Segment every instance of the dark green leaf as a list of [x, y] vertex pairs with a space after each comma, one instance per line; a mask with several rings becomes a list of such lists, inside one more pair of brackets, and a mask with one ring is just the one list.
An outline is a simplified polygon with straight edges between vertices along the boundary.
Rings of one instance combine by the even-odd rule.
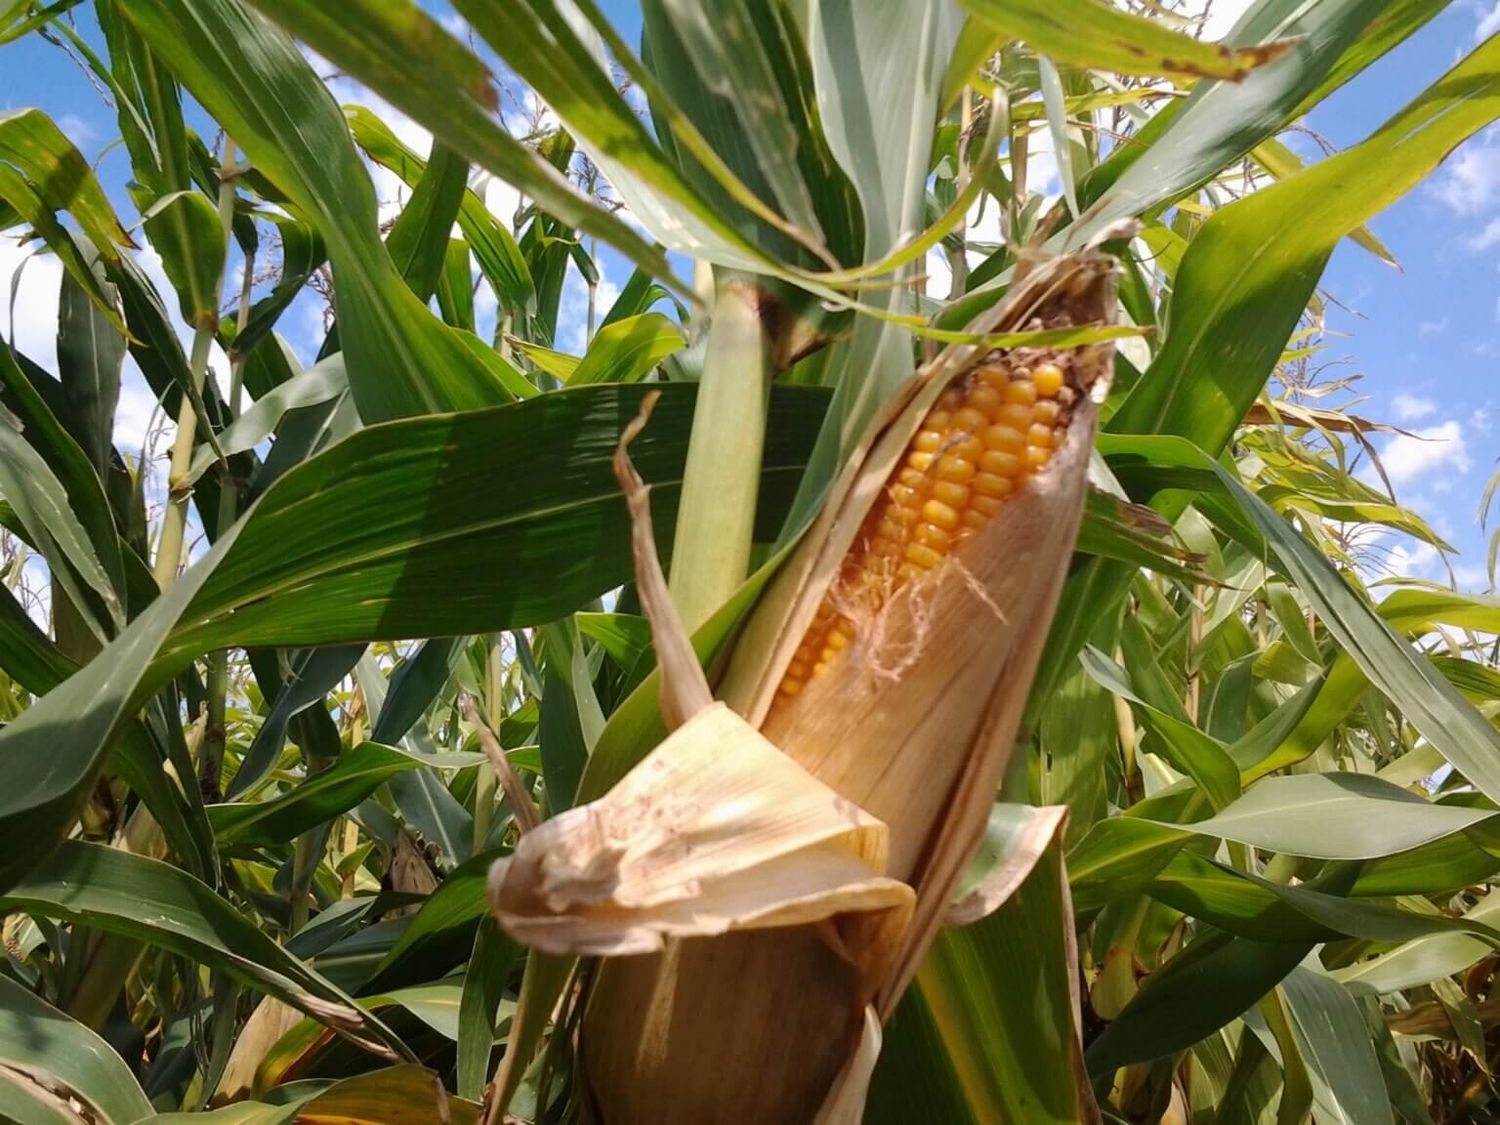
[[[125, 1125], [151, 1115], [152, 1107], [134, 1076], [119, 1055], [100, 1037], [9, 978], [0, 975], [0, 1055], [9, 1064], [21, 1064], [53, 1076], [90, 1109], [98, 1113], [101, 1125]], [[26, 1088], [16, 1076], [9, 1079], [20, 1092]]]
[[36, 867], [0, 901], [2, 907], [70, 921], [151, 943], [212, 966], [295, 1007], [380, 1052], [406, 1054], [405, 1046], [378, 1020], [360, 1011], [351, 999], [285, 951], [203, 883], [166, 864], [109, 847], [68, 840]]

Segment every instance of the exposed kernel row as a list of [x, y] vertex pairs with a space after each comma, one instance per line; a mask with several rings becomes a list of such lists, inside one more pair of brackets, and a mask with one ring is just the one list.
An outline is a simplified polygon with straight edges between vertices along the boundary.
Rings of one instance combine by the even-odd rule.
[[1069, 396], [1063, 368], [1049, 361], [1026, 371], [1012, 372], [1004, 362], [980, 367], [947, 390], [929, 412], [883, 496], [874, 504], [831, 592], [821, 604], [780, 685], [781, 697], [793, 697], [854, 641], [855, 623], [840, 607], [876, 612], [901, 586], [936, 566], [965, 538], [984, 526], [1031, 475], [1046, 465], [1060, 441]]

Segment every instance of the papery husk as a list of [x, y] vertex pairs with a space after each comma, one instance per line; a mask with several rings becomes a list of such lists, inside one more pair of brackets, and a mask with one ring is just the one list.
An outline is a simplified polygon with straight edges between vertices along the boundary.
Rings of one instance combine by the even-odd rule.
[[[641, 415], [627, 427], [616, 453], [615, 470], [630, 507], [637, 584], [662, 669], [662, 712], [672, 733], [601, 799], [562, 813], [523, 834], [512, 856], [493, 865], [489, 881], [491, 907], [511, 937], [554, 954], [618, 956], [676, 949], [674, 938], [696, 938], [769, 928], [796, 935], [815, 928], [822, 946], [848, 974], [851, 990], [875, 1031], [874, 1046], [852, 1054], [830, 1105], [829, 1122], [855, 1120], [878, 1048], [878, 1021], [869, 1003], [902, 948], [915, 897], [907, 884], [883, 876], [888, 841], [885, 826], [811, 776], [722, 703], [715, 703], [669, 595], [654, 548], [647, 489], [629, 461], [627, 446], [648, 420], [655, 396], [647, 396]], [[496, 1085], [508, 1092], [516, 1060], [508, 1058]]]
[[[836, 485], [824, 514], [755, 613], [720, 689], [721, 696], [807, 773], [889, 827], [888, 875], [915, 888], [912, 920], [875, 989], [820, 925], [789, 927], [673, 942], [661, 955], [606, 961], [600, 968], [583, 1024], [580, 1047], [590, 1112], [610, 1125], [665, 1122], [806, 1122], [849, 1114], [857, 1059], [870, 1051], [866, 1004], [881, 1021], [889, 1017], [946, 912], [983, 829], [1011, 748], [1068, 566], [1083, 507], [1097, 412], [1088, 394], [1075, 401], [1064, 441], [1049, 464], [935, 570], [899, 591], [860, 631], [847, 656], [811, 680], [789, 705], [771, 706], [781, 675], [863, 524], [937, 396], [980, 357], [974, 349], [951, 349], [922, 373], [868, 438]], [[989, 331], [1030, 328], [1039, 309], [1081, 325], [1114, 319], [1113, 261], [1098, 253], [1044, 261], [1016, 286]], [[1113, 361], [1110, 345], [1092, 345], [1067, 355], [1085, 386], [1104, 387]]]
[[690, 718], [600, 800], [561, 813], [526, 835], [510, 859], [497, 862], [490, 873], [490, 901], [503, 928], [517, 940], [546, 952], [610, 956], [659, 952], [668, 937], [702, 937], [738, 930], [821, 922], [852, 911], [881, 911], [883, 924], [875, 931], [861, 930], [850, 957], [874, 978], [882, 977], [905, 930], [915, 896], [906, 884], [879, 875], [885, 866], [886, 827], [814, 779], [720, 702]]

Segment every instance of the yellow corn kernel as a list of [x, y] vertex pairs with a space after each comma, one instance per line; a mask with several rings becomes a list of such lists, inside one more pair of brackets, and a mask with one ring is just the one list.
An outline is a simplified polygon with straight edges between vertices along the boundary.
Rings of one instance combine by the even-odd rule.
[[1025, 405], [1030, 406], [1036, 402], [1039, 394], [1038, 389], [1034, 382], [1029, 379], [1018, 379], [1008, 382], [1003, 392], [1006, 403]]
[[1005, 400], [1001, 391], [987, 383], [979, 382], [972, 387], [966, 405], [983, 413], [989, 417], [993, 417]]
[[933, 494], [937, 495], [941, 484], [950, 482], [960, 484], [971, 479], [977, 470], [973, 460], [949, 454], [939, 459], [934, 473], [935, 481], [932, 488]]
[[1008, 403], [998, 412], [997, 421], [1002, 424], [1023, 432], [1027, 431], [1033, 420], [1033, 412], [1031, 407], [1020, 403]]
[[940, 432], [934, 429], [925, 429], [916, 436], [913, 442], [913, 448], [923, 452], [934, 452], [942, 446], [943, 436]]
[[988, 473], [980, 473], [972, 483], [972, 487], [977, 494], [998, 500], [1007, 497], [1015, 491], [1015, 480], [1010, 477], [1003, 477]]
[[989, 423], [990, 419], [981, 410], [967, 406], [954, 412], [952, 426], [955, 431], [975, 435], [979, 434]]
[[938, 500], [929, 500], [923, 505], [921, 512], [923, 520], [939, 527], [951, 530], [959, 525], [960, 521], [959, 513], [952, 507]]
[[968, 504], [970, 497], [970, 489], [964, 485], [943, 480], [934, 486], [932, 496], [935, 501], [943, 503], [956, 510], [961, 510]]
[[919, 525], [914, 535], [915, 541], [939, 551], [944, 551], [952, 545], [953, 537], [946, 531], [931, 524], [924, 523]]
[[1056, 396], [1064, 384], [1064, 375], [1060, 367], [1053, 363], [1045, 363], [1037, 367], [1032, 373], [1032, 380], [1039, 395], [1048, 398]]
[[1062, 442], [1064, 413], [1070, 394], [1062, 367], [1047, 361], [1020, 375], [1004, 359], [987, 363], [945, 390], [920, 426], [892, 480], [874, 504], [831, 590], [790, 662], [780, 687], [780, 699], [791, 699], [856, 641], [857, 623], [835, 606], [859, 605], [861, 622], [866, 608], [876, 612], [896, 590], [935, 569], [968, 537], [983, 530], [1033, 474], [1046, 465]]
[[966, 432], [955, 432], [945, 443], [945, 455], [972, 462], [977, 460], [984, 448], [984, 444], [977, 435]]
[[987, 428], [982, 436], [985, 448], [991, 450], [1019, 453], [1026, 447], [1026, 432], [1010, 426], [997, 424]]
[[1004, 366], [993, 365], [981, 368], [977, 373], [979, 381], [993, 388], [1003, 395], [1006, 387], [1011, 381], [1010, 371]]
[[989, 449], [981, 458], [979, 467], [983, 472], [1002, 477], [1015, 477], [1021, 473], [1023, 465], [1022, 459], [1015, 453]]

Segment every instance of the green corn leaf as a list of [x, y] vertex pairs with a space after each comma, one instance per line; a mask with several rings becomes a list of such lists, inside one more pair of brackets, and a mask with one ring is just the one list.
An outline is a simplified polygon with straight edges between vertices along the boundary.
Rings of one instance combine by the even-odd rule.
[[1243, 1014], [1298, 965], [1311, 947], [1305, 943], [1264, 943], [1212, 932], [1197, 938], [1150, 977], [1113, 1022], [1088, 1047], [1085, 1056], [1089, 1072], [1096, 1080], [1106, 1079], [1119, 1067], [1158, 1058], [1189, 1046]]
[[601, 328], [590, 343], [582, 359], [565, 378], [568, 385], [575, 386], [601, 382], [630, 383], [643, 379], [663, 360], [684, 346], [685, 340], [679, 327], [659, 313], [646, 313], [616, 321]]
[[965, 8], [996, 31], [1028, 42], [1033, 48], [1070, 65], [1148, 76], [1167, 75], [1242, 80], [1254, 69], [1283, 54], [1286, 47], [1273, 44], [1243, 47], [1205, 42], [1165, 26], [1162, 22], [1133, 14], [1097, 0], [1066, 0], [1062, 4], [1030, 0], [961, 0]]
[[[151, 1115], [153, 1108], [127, 1065], [103, 1039], [8, 977], [0, 976], [0, 1052], [10, 1073], [2, 1097], [18, 1096], [27, 1102], [23, 1068], [35, 1068], [58, 1079], [105, 1125], [124, 1125]], [[42, 1105], [29, 1105], [28, 1113], [42, 1114]], [[66, 1120], [37, 1116], [29, 1120]]]
[[480, 408], [510, 398], [479, 360], [406, 286], [379, 237], [374, 192], [337, 107], [292, 40], [236, 0], [154, 2], [117, 0], [118, 6], [160, 57], [223, 125], [261, 173], [282, 190], [317, 227], [326, 244], [336, 274], [344, 279], [338, 291], [338, 310], [354, 395], [365, 421], [443, 410]]
[[117, 329], [124, 330], [117, 303], [101, 284], [91, 264], [92, 254], [85, 254], [55, 216], [62, 211], [71, 214], [99, 256], [112, 265], [120, 261], [122, 249], [135, 246], [120, 223], [101, 186], [84, 157], [43, 111], [30, 108], [0, 113], [0, 200], [38, 233], [83, 290]]
[[209, 965], [302, 1011], [379, 1053], [407, 1056], [405, 1045], [378, 1020], [359, 1010], [351, 999], [285, 951], [203, 883], [166, 864], [112, 848], [68, 840], [0, 898], [3, 908], [71, 921], [152, 944]]
[[[673, 278], [664, 252], [650, 245], [621, 220], [583, 198], [550, 163], [514, 138], [490, 116], [500, 106], [493, 78], [480, 61], [415, 4], [360, 1], [357, 7], [346, 5], [335, 11], [314, 0], [255, 0], [262, 10], [324, 56], [430, 127], [448, 146], [533, 198], [552, 215], [606, 241], [656, 277]], [[688, 287], [676, 281], [672, 287], [686, 295]]]
[[1327, 977], [1319, 967], [1299, 966], [1281, 983], [1281, 992], [1312, 1080], [1316, 1119], [1347, 1125], [1395, 1125], [1377, 1054], [1356, 1001], [1343, 986]]
[[120, 394], [120, 384], [126, 341], [111, 319], [101, 311], [71, 273], [64, 273], [60, 288], [57, 357], [59, 379], [67, 409], [66, 427], [95, 469], [102, 482], [107, 478], [111, 464], [113, 421]]
[[[925, 1025], [925, 1038], [936, 1038], [942, 1050], [908, 1054], [893, 1043], [877, 1065], [874, 1089], [899, 1082], [925, 1089], [930, 1071], [941, 1098], [955, 1085], [968, 1111], [958, 1120], [1065, 1123], [1089, 1120], [1097, 1112], [1083, 1065], [1075, 975], [1074, 927], [1062, 856], [1062, 817], [1049, 818], [1051, 833], [1034, 865], [1010, 897], [991, 914], [969, 925], [940, 930], [893, 1025], [909, 1036]], [[911, 1120], [899, 1114], [900, 1101], [890, 1105], [873, 1096], [869, 1106], [873, 1121]]]
[[430, 978], [434, 971], [442, 971], [460, 962], [471, 951], [477, 922], [488, 912], [486, 882], [490, 866], [505, 853], [497, 849], [471, 857], [450, 871], [439, 886], [421, 906], [396, 941], [373, 969], [363, 991], [385, 991]]
[[[626, 511], [609, 463], [621, 431], [636, 411], [647, 388], [598, 385], [549, 394], [495, 410], [420, 418], [364, 430], [282, 477], [242, 524], [240, 547], [213, 574], [166, 651], [170, 660], [231, 645], [303, 645], [494, 631], [551, 620], [628, 579], [630, 572]], [[762, 472], [762, 538], [769, 538], [801, 471], [827, 396], [818, 391], [786, 387], [772, 395], [770, 439]], [[631, 451], [644, 478], [652, 484], [656, 527], [669, 528], [695, 396], [691, 385], [664, 385], [652, 420]], [[520, 475], [532, 482], [526, 491], [496, 485]], [[512, 577], [501, 589], [491, 579], [499, 572]]]
[[[1500, 40], [1492, 39], [1475, 50], [1363, 142], [1216, 212], [1193, 239], [1179, 269], [1164, 347], [1147, 373], [1107, 425], [1114, 433], [1181, 433], [1211, 451], [1221, 448], [1258, 395], [1309, 299], [1337, 242], [1421, 181], [1458, 143], [1500, 116]], [[1190, 369], [1211, 372], [1210, 379], [1190, 378]]]
[[353, 808], [391, 777], [400, 772], [431, 766], [466, 768], [481, 764], [480, 756], [446, 754], [431, 763], [422, 756], [367, 741], [343, 753], [332, 767], [315, 773], [274, 800], [214, 805], [208, 808], [208, 818], [220, 845], [274, 847]]
[[163, 198], [145, 212], [144, 227], [151, 244], [161, 256], [163, 269], [177, 294], [183, 319], [190, 325], [217, 328], [219, 322], [218, 299], [220, 283], [227, 256], [226, 236], [215, 204], [195, 190], [183, 190]]

